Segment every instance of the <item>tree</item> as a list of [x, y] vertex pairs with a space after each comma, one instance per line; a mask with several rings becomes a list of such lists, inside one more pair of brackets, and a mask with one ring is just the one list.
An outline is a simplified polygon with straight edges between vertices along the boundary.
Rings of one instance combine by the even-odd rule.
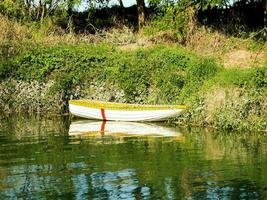
[[137, 4], [138, 21], [138, 26], [139, 30], [141, 28], [145, 25], [145, 4], [144, 0], [136, 0]]
[[121, 10], [122, 20], [125, 21], [125, 9], [123, 3], [123, 1], [121, 0], [119, 0], [120, 8]]
[[264, 27], [267, 28], [267, 0], [263, 0], [264, 10]]
[[[138, 26], [139, 30], [140, 29], [145, 25], [145, 4], [144, 0], [136, 0], [137, 10]], [[125, 19], [125, 9], [123, 3], [123, 1], [122, 0], [118, 0], [120, 6], [122, 18], [124, 22]], [[101, 0], [100, 0], [101, 4], [105, 0]], [[108, 0], [106, 0], [106, 1], [110, 1]]]
[[63, 9], [59, 6], [64, 4], [64, 1], [60, 0], [2, 0], [4, 1], [0, 2], [0, 7], [2, 7], [1, 12], [1, 13], [9, 16], [10, 17], [14, 17], [18, 19], [24, 19], [41, 21], [46, 17], [52, 14], [53, 11], [61, 9]]
[[23, 0], [2, 0], [1, 2], [0, 0], [1, 14], [2, 14], [6, 15], [10, 17], [20, 18], [24, 16], [25, 14], [25, 5]]

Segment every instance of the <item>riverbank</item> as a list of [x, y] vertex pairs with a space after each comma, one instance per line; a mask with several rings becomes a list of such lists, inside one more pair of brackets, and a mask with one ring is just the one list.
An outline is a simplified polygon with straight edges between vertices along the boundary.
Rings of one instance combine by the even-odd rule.
[[181, 125], [203, 126], [228, 130], [246, 130], [267, 131], [267, 45], [262, 40], [254, 41], [253, 38], [257, 33], [246, 39], [231, 37], [204, 27], [195, 27], [186, 40], [174, 41], [172, 32], [156, 31], [153, 26], [148, 26], [137, 33], [132, 32], [129, 28], [117, 29], [115, 28], [100, 34], [88, 34], [80, 35], [55, 32], [55, 27], [44, 24], [38, 29], [32, 25], [21, 24], [0, 15], [0, 110], [5, 113], [19, 112], [68, 113], [68, 100], [84, 98], [108, 101], [123, 102], [145, 104], [184, 104], [191, 107], [182, 116], [172, 121]]
[[52, 46], [48, 44], [38, 44], [2, 63], [0, 69], [1, 82], [0, 87], [0, 109], [5, 112], [21, 112], [64, 113], [68, 112], [68, 99], [74, 99], [87, 98], [108, 101], [137, 103], [146, 104], [184, 104], [191, 107], [180, 117], [172, 121], [181, 124], [189, 124], [193, 126], [205, 126], [219, 129], [232, 130], [252, 130], [263, 131], [267, 129], [267, 67], [263, 65], [248, 68], [234, 67], [226, 67], [219, 61], [212, 57], [202, 56], [182, 46], [173, 44], [163, 44], [139, 47], [134, 49], [124, 49], [119, 46], [101, 43], [97, 44], [81, 43], [77, 44], [57, 44]]

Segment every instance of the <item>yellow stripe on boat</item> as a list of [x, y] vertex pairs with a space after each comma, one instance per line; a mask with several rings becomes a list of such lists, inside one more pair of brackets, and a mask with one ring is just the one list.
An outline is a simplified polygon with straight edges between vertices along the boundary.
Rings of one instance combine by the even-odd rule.
[[86, 107], [91, 108], [99, 109], [118, 110], [160, 110], [179, 109], [187, 109], [188, 107], [184, 105], [151, 105], [133, 104], [119, 103], [107, 102], [92, 100], [71, 100], [70, 99], [69, 104], [73, 105]]

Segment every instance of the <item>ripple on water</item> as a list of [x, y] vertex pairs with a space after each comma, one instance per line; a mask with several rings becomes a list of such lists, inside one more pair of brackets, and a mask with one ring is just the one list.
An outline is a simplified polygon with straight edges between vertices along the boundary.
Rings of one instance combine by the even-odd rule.
[[[171, 127], [159, 124], [132, 124], [127, 123], [122, 126], [113, 123], [110, 127], [106, 126], [104, 132], [98, 131], [70, 136], [71, 124], [65, 117], [36, 118], [29, 116], [20, 119], [12, 117], [0, 122], [5, 125], [0, 126], [0, 199], [15, 199], [19, 198], [32, 199], [56, 199], [60, 198], [91, 199], [263, 199], [267, 193], [267, 142], [267, 138], [259, 134], [247, 134], [243, 135], [207, 132], [201, 130], [189, 131], [181, 131]], [[99, 128], [99, 123], [80, 122], [83, 130], [95, 128]], [[150, 130], [170, 131], [167, 135], [161, 134], [143, 134], [143, 129], [146, 133]], [[113, 131], [119, 129], [131, 127], [130, 133], [120, 131], [114, 132]], [[80, 126], [75, 126], [76, 131]]]

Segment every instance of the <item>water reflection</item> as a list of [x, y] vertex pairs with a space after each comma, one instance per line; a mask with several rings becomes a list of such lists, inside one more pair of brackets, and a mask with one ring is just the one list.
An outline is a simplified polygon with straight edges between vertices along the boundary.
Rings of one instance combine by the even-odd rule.
[[92, 181], [92, 188], [93, 192], [95, 198], [110, 199], [135, 199], [135, 197], [140, 196], [145, 197], [149, 196], [149, 188], [145, 187], [139, 187], [138, 179], [137, 179], [136, 175], [136, 171], [133, 169], [125, 169], [120, 171], [114, 172], [109, 172], [91, 173], [90, 177]]
[[69, 134], [71, 136], [79, 135], [94, 136], [104, 135], [106, 136], [110, 135], [115, 136], [154, 136], [175, 137], [180, 137], [181, 133], [176, 129], [171, 127], [167, 127], [159, 124], [153, 123], [147, 123], [125, 122], [103, 121], [81, 120], [83, 121], [78, 121], [70, 123]]
[[[112, 124], [106, 123], [103, 131], [103, 124], [91, 121], [80, 121], [71, 123], [68, 117], [15, 116], [1, 119], [0, 124], [0, 199], [264, 199], [267, 195], [267, 138], [264, 134], [252, 133], [241, 134], [230, 133], [208, 132], [201, 130], [182, 130], [183, 135], [174, 128], [158, 124], [144, 124], [140, 123]], [[129, 136], [123, 136], [123, 142], [116, 143], [122, 137], [113, 137], [114, 134]], [[183, 140], [165, 140], [181, 136]], [[142, 134], [143, 139], [131, 139]]]

